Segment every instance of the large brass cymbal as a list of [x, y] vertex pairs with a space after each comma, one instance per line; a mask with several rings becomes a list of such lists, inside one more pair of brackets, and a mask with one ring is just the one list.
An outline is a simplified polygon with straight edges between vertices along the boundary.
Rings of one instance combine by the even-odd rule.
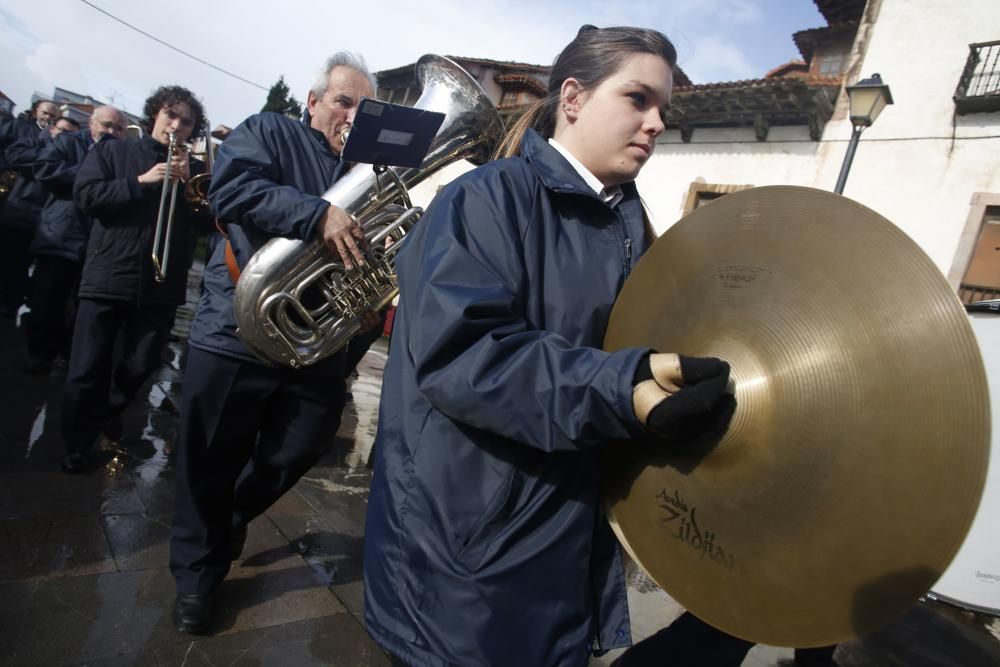
[[628, 280], [613, 311], [605, 341], [606, 350], [646, 345], [665, 352], [721, 357], [731, 363], [738, 407], [729, 431], [717, 445], [695, 453], [634, 446], [615, 451], [607, 497], [611, 524], [631, 556], [678, 602], [715, 627], [748, 640], [783, 646], [821, 646], [869, 632], [907, 609], [936, 582], [958, 550], [974, 517], [986, 475], [990, 432], [987, 384], [977, 344], [959, 300], [933, 263], [912, 240], [880, 215], [849, 199], [810, 188], [774, 186], [731, 193], [683, 218], [653, 245]]

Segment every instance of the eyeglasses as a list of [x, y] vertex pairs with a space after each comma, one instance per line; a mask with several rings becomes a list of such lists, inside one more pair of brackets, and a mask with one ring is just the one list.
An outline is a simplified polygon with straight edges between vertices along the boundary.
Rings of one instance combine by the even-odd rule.
[[99, 125], [108, 130], [113, 130], [123, 134], [126, 130], [126, 127], [123, 125], [114, 123], [113, 121], [103, 120], [105, 121], [96, 121]]

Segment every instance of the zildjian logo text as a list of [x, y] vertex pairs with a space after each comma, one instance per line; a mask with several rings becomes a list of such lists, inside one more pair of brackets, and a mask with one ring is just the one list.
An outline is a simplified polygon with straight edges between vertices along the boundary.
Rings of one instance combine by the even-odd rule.
[[700, 552], [699, 560], [703, 560], [706, 556], [731, 570], [735, 568], [735, 557], [731, 554], [726, 552], [716, 541], [715, 533], [702, 529], [698, 524], [695, 507], [689, 507], [676, 490], [671, 496], [664, 488], [657, 496], [660, 507], [667, 513], [661, 520], [663, 524], [673, 529], [672, 536]]

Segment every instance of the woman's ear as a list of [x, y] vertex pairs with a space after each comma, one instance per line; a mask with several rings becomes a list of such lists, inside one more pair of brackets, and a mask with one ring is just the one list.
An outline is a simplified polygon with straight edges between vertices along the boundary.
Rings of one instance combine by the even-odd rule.
[[560, 91], [560, 108], [569, 120], [575, 120], [585, 97], [584, 91], [579, 81], [569, 76], [562, 84]]

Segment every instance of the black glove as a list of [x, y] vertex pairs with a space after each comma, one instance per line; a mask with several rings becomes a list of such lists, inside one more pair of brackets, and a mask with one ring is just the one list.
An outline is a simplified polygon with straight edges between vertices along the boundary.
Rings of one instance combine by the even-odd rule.
[[709, 379], [723, 376], [728, 383], [730, 368], [728, 363], [714, 357], [689, 357], [682, 355], [678, 355], [685, 385], [693, 385]]
[[722, 377], [682, 388], [679, 392], [664, 399], [651, 410], [647, 418], [646, 426], [656, 436], [663, 439], [683, 442], [707, 440], [720, 437], [726, 432], [736, 407], [736, 400], [734, 396], [726, 392], [726, 385]]
[[[684, 385], [692, 385], [711, 378], [724, 375], [728, 379], [730, 368], [727, 362], [714, 357], [690, 357], [682, 355], [678, 355]], [[650, 355], [646, 354], [637, 367], [633, 382], [634, 386], [646, 380], [654, 379], [650, 363]]]
[[[679, 355], [681, 370], [685, 385], [677, 392], [656, 404], [650, 412], [646, 420], [646, 427], [660, 438], [676, 441], [698, 441], [717, 438], [724, 434], [735, 411], [736, 399], [727, 391], [730, 368], [727, 362], [711, 357], [687, 357]], [[647, 357], [640, 365], [636, 375], [636, 383], [653, 378]]]

